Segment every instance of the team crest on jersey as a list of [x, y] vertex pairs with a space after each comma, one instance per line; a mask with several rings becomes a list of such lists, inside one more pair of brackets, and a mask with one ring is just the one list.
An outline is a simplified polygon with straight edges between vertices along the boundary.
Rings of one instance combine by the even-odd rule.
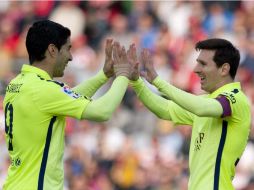
[[65, 86], [62, 87], [62, 91], [71, 97], [75, 98], [76, 99], [82, 96], [77, 93], [71, 90], [70, 87], [65, 85]]

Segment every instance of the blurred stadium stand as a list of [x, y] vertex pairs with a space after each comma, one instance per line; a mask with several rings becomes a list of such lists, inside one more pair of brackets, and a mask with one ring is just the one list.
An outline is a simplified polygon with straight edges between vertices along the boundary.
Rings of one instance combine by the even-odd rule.
[[[197, 94], [203, 93], [200, 89], [199, 80], [192, 71], [197, 54], [194, 48], [195, 43], [200, 40], [211, 37], [219, 37], [231, 40], [241, 50], [241, 61], [236, 80], [241, 82], [244, 91], [248, 96], [252, 105], [252, 116], [254, 105], [254, 2], [248, 1], [156, 1], [69, 1], [48, 1], [0, 1], [0, 127], [0, 190], [6, 176], [9, 163], [7, 150], [4, 139], [4, 116], [2, 105], [6, 85], [20, 70], [21, 66], [28, 63], [28, 59], [25, 46], [25, 39], [28, 26], [36, 20], [41, 19], [50, 19], [58, 22], [71, 29], [73, 46], [72, 51], [74, 59], [69, 65], [65, 72], [65, 76], [61, 80], [72, 86], [90, 77], [103, 67], [104, 59], [104, 42], [107, 37], [111, 37], [127, 47], [132, 43], [136, 43], [139, 52], [141, 48], [148, 48], [153, 52], [155, 65], [160, 76], [182, 89]], [[121, 105], [109, 122], [97, 123], [86, 121], [78, 121], [67, 117], [65, 159], [65, 190], [187, 190], [188, 176], [188, 152], [190, 140], [191, 128], [186, 126], [173, 127], [172, 122], [159, 120], [141, 104], [132, 90], [128, 89]], [[247, 147], [236, 169], [234, 184], [236, 190], [254, 190], [254, 128], [252, 128]], [[95, 98], [105, 92], [110, 84], [110, 82], [96, 93]]]

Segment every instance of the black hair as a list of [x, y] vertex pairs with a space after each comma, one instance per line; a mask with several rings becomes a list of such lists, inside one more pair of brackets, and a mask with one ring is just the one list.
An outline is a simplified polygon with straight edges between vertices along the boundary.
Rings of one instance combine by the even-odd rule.
[[68, 37], [70, 37], [71, 33], [70, 29], [67, 28], [63, 26], [62, 25], [49, 20], [42, 20], [34, 23], [33, 24], [29, 29], [26, 38], [26, 47], [28, 52], [30, 65], [31, 64], [32, 65], [34, 61], [40, 61], [44, 59], [45, 57], [45, 52], [49, 45], [53, 44], [60, 50], [63, 44], [64, 45], [67, 41]]
[[216, 38], [211, 38], [213, 39], [209, 39], [197, 42], [195, 48], [197, 50], [203, 50], [201, 49], [210, 50], [215, 50], [215, 53], [213, 59], [217, 66], [217, 67], [221, 67], [224, 63], [228, 63], [230, 65], [230, 69], [229, 73], [233, 80], [234, 79], [239, 65], [240, 59], [240, 54], [238, 49], [230, 42], [228, 40]]

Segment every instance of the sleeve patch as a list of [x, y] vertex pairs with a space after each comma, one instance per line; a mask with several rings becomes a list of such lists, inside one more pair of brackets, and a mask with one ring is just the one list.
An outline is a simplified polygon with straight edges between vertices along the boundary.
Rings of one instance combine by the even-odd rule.
[[66, 85], [65, 85], [61, 88], [64, 93], [73, 98], [77, 99], [81, 97], [81, 95], [73, 91], [72, 91], [70, 87]]
[[227, 97], [228, 100], [233, 104], [237, 103], [236, 102], [235, 94], [233, 93], [232, 93], [225, 92], [220, 95], [223, 96]]
[[226, 98], [228, 97], [223, 96], [219, 96], [215, 99], [219, 101], [222, 106], [223, 110], [222, 118], [223, 117], [231, 116], [232, 113], [230, 103], [228, 99]]

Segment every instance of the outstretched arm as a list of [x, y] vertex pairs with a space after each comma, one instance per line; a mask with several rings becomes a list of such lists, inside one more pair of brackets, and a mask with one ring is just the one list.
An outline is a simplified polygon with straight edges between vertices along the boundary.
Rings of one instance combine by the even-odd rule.
[[163, 80], [159, 77], [155, 77], [157, 78], [153, 81], [153, 83], [159, 90], [161, 92], [164, 94], [177, 104], [183, 108], [196, 115], [202, 117], [221, 117], [223, 113], [223, 109], [221, 104], [220, 103], [220, 102], [215, 99], [202, 97], [191, 94], [177, 88]]
[[221, 104], [215, 99], [202, 97], [191, 94], [177, 88], [163, 80], [158, 76], [154, 68], [153, 64], [151, 60], [151, 56], [148, 50], [143, 50], [141, 54], [141, 59], [143, 63], [145, 68], [145, 72], [143, 76], [145, 77], [147, 81], [156, 86], [159, 90], [161, 92], [165, 95], [171, 100], [186, 110], [196, 115], [203, 117], [221, 117], [223, 113], [223, 109]]
[[97, 90], [103, 85], [107, 82], [110, 77], [114, 76], [113, 63], [112, 55], [113, 45], [113, 41], [112, 39], [108, 39], [106, 40], [105, 55], [105, 63], [103, 69], [104, 70], [99, 71], [99, 73], [93, 77], [83, 82], [72, 89], [74, 91], [80, 94], [84, 95], [88, 97], [92, 97]]
[[127, 55], [129, 61], [133, 67], [132, 78], [130, 83], [136, 93], [138, 97], [148, 109], [154, 113], [157, 117], [164, 119], [170, 120], [170, 115], [168, 111], [168, 106], [169, 101], [155, 94], [145, 85], [143, 80], [139, 77], [139, 73], [140, 73], [137, 55], [136, 51], [136, 47], [133, 43], [127, 53], [128, 57]]
[[158, 117], [162, 119], [169, 120], [171, 120], [169, 109], [170, 109], [169, 102], [169, 100], [167, 100], [164, 98], [154, 93], [145, 85], [143, 80], [140, 78], [136, 81], [131, 81], [131, 83], [130, 83], [136, 93], [138, 97], [146, 107]]
[[94, 121], [104, 121], [108, 120], [111, 116], [112, 114], [120, 103], [124, 95], [128, 85], [129, 79], [124, 76], [118, 76], [113, 82], [111, 87], [107, 93], [101, 97], [96, 100], [91, 101], [87, 106], [85, 110], [83, 111], [82, 118]]
[[87, 97], [92, 97], [98, 89], [108, 81], [108, 79], [102, 70], [101, 70], [94, 76], [78, 85], [71, 89], [74, 91]]
[[96, 100], [90, 102], [87, 106], [83, 112], [82, 117], [84, 119], [86, 119], [96, 121], [105, 121], [109, 119], [114, 111], [120, 103], [122, 99], [127, 88], [130, 76], [131, 71], [130, 73], [131, 66], [128, 61], [127, 58], [126, 52], [123, 46], [122, 48], [121, 48], [119, 43], [115, 42], [113, 46], [113, 54], [114, 66], [114, 70], [116, 77], [111, 87], [107, 93], [103, 96]]

